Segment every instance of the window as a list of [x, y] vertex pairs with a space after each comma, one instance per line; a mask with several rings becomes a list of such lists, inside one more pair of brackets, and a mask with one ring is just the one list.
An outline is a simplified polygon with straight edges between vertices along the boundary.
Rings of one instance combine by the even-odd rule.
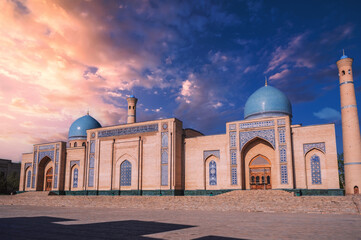
[[320, 163], [320, 159], [318, 155], [317, 156], [316, 154], [311, 157], [311, 170], [312, 184], [322, 184], [321, 173]]
[[279, 142], [281, 143], [285, 143], [286, 142], [285, 139], [285, 128], [279, 128]]
[[281, 165], [281, 184], [288, 184], [288, 176], [287, 165]]
[[77, 188], [78, 186], [78, 170], [79, 169], [75, 168], [73, 174], [73, 188]]
[[131, 109], [131, 106], [129, 106], [129, 109]]
[[131, 163], [127, 160], [126, 160], [121, 164], [120, 169], [120, 185], [123, 186], [131, 186]]
[[284, 146], [280, 146], [280, 162], [283, 163], [287, 162], [286, 153], [286, 147]]
[[345, 75], [345, 71], [343, 69], [342, 71], [342, 75]]
[[217, 170], [216, 163], [213, 159], [211, 162], [210, 160], [209, 167], [209, 185], [217, 185]]
[[256, 184], [259, 184], [260, 180], [259, 176], [257, 176], [256, 179]]
[[77, 142], [75, 142], [74, 145], [74, 147], [77, 147]]
[[236, 165], [237, 163], [237, 154], [236, 150], [231, 150], [231, 163], [232, 165]]
[[230, 146], [232, 147], [236, 147], [236, 132], [230, 132]]
[[255, 182], [255, 177], [253, 175], [251, 178], [251, 183], [254, 184]]
[[82, 146], [86, 146], [85, 141], [84, 143], [83, 141]]
[[270, 176], [267, 176], [267, 184], [270, 184]]
[[237, 185], [237, 168], [236, 167], [232, 167], [231, 173], [232, 177], [232, 185]]
[[351, 74], [351, 70], [349, 68], [348, 73], [349, 74]]
[[30, 188], [31, 178], [31, 171], [28, 171], [27, 180], [27, 186], [25, 187]]
[[133, 106], [133, 111], [135, 108], [135, 106]]

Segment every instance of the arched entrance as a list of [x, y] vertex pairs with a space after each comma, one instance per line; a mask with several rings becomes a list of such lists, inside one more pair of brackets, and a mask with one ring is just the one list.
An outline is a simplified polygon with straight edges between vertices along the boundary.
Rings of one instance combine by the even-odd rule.
[[52, 183], [53, 173], [53, 169], [52, 167], [48, 169], [45, 176], [45, 191], [50, 191], [52, 188]]
[[354, 194], [359, 194], [359, 190], [358, 186], [354, 186]]
[[[49, 179], [50, 189], [52, 185], [53, 166], [50, 158], [46, 156], [39, 162], [37, 175], [36, 190], [39, 191], [49, 191], [52, 189], [48, 190], [46, 189], [48, 189], [47, 184], [48, 186], [48, 181]], [[50, 175], [51, 177], [51, 182], [50, 179]]]
[[250, 189], [260, 189], [264, 190], [272, 188], [271, 183], [271, 166], [270, 162], [265, 156], [259, 155], [252, 159], [249, 165], [250, 187]]

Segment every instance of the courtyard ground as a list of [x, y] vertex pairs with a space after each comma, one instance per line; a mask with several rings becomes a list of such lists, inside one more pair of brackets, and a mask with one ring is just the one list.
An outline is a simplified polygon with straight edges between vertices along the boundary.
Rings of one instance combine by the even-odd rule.
[[44, 193], [27, 193], [14, 196], [0, 196], [0, 239], [137, 239], [141, 238], [160, 239], [329, 239], [361, 239], [361, 216], [359, 210], [361, 196], [355, 197], [350, 196], [342, 197], [295, 197], [288, 193], [279, 191], [260, 191], [244, 192], [240, 191], [211, 197], [190, 197], [102, 196], [48, 196]]

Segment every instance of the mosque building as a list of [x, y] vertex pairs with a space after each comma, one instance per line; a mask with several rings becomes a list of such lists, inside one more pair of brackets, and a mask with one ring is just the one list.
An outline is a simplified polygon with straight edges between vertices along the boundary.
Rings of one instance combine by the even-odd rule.
[[[141, 122], [136, 122], [136, 106], [138, 99], [131, 95], [128, 99], [128, 115], [127, 124], [104, 127], [95, 119], [88, 114], [74, 121], [69, 129], [68, 142], [61, 141], [34, 145], [33, 152], [22, 154], [20, 191], [51, 191], [59, 194], [114, 195], [195, 195], [216, 194], [233, 190], [254, 190], [283, 189], [291, 191], [299, 191], [305, 194], [313, 192], [331, 194], [342, 193], [339, 184], [335, 129], [334, 124], [304, 126], [292, 124], [292, 106], [285, 94], [267, 83], [249, 97], [244, 107], [244, 120], [235, 121], [226, 123], [226, 134], [205, 136], [196, 130], [184, 128], [181, 120], [173, 118]], [[349, 132], [358, 145], [345, 154], [346, 193], [352, 193], [353, 189], [360, 186], [361, 167], [360, 158], [349, 161], [350, 156], [361, 153], [359, 127], [357, 133]], [[349, 107], [344, 110], [355, 111], [347, 116], [350, 120], [357, 117], [357, 107]], [[353, 84], [341, 84], [341, 104], [344, 86], [353, 88]], [[337, 62], [347, 62], [347, 70], [352, 68], [347, 57]], [[359, 125], [358, 119], [351, 124]], [[352, 81], [352, 76], [343, 81]], [[342, 118], [347, 113], [342, 110]], [[350, 104], [356, 106], [356, 101]]]

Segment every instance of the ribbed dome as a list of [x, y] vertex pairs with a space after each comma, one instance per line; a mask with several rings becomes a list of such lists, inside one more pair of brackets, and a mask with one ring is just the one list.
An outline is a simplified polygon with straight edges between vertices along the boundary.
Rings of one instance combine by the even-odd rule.
[[101, 126], [99, 122], [95, 119], [89, 115], [88, 114], [84, 116], [80, 118], [79, 118], [73, 122], [69, 129], [68, 139], [70, 140], [79, 139], [86, 139], [87, 137], [86, 130], [97, 128], [100, 128]]
[[290, 102], [285, 94], [279, 90], [271, 86], [267, 86], [262, 87], [252, 94], [248, 99], [245, 105], [244, 114], [244, 118], [248, 120], [253, 119], [269, 117], [275, 117], [289, 115], [287, 116], [292, 116], [292, 108]]

